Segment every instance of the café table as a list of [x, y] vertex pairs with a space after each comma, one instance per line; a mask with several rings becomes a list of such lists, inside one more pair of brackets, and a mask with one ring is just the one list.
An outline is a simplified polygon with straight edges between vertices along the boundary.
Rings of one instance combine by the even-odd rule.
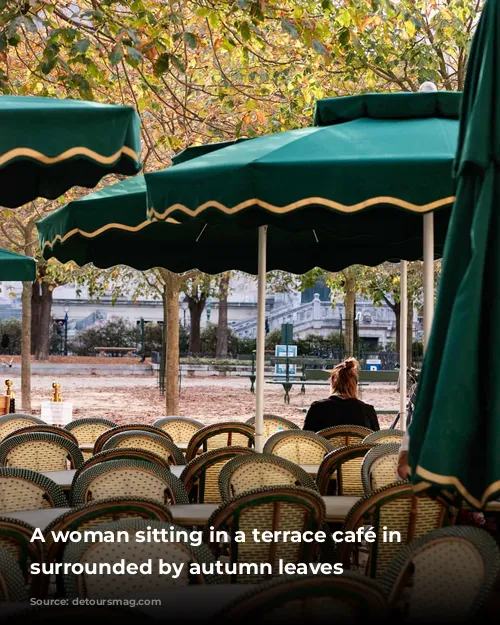
[[[219, 504], [176, 504], [168, 506], [174, 522], [180, 525], [203, 527], [216, 509], [218, 508]], [[13, 518], [24, 521], [30, 525], [43, 529], [56, 518], [70, 510], [70, 508], [46, 508], [46, 509], [15, 512], [10, 512], [2, 516], [8, 518]], [[338, 496], [327, 496], [323, 497], [326, 509], [326, 522], [339, 523], [343, 522], [350, 509], [359, 499], [358, 497]], [[498, 507], [500, 511], [500, 503]]]

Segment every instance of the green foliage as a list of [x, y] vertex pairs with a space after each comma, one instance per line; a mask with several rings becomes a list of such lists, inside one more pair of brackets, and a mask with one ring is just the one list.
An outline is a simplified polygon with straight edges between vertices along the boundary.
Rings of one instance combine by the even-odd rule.
[[338, 332], [330, 332], [326, 337], [309, 333], [304, 339], [296, 339], [297, 351], [299, 356], [318, 355], [326, 355], [329, 353], [343, 349], [343, 340], [341, 336]]
[[70, 343], [70, 351], [76, 355], [83, 356], [96, 356], [95, 347], [135, 347], [138, 342], [138, 328], [126, 320], [118, 317], [109, 320], [101, 326], [90, 328], [79, 333]]
[[276, 346], [281, 344], [281, 329], [276, 329], [269, 332], [266, 336], [265, 345], [265, 349], [274, 351]]
[[[0, 321], [0, 354], [17, 355], [21, 354], [21, 322], [17, 319], [12, 318]], [[6, 346], [2, 345], [6, 344]]]
[[[208, 323], [201, 333], [201, 337], [202, 353], [212, 354], [216, 354], [217, 336], [217, 324]], [[244, 353], [240, 351], [240, 340], [229, 327], [228, 330], [228, 353], [233, 354]]]

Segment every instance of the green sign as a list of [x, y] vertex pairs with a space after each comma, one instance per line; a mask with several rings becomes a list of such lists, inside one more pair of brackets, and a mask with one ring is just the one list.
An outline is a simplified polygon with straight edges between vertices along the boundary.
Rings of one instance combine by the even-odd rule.
[[289, 345], [293, 343], [293, 324], [282, 324], [281, 329], [281, 343], [284, 345]]

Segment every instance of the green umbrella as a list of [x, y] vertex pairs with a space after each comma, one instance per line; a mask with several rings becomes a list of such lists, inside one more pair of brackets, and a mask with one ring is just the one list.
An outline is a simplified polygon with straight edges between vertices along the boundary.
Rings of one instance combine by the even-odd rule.
[[32, 258], [14, 253], [0, 248], [0, 281], [33, 281], [36, 276], [36, 261]]
[[409, 452], [412, 480], [416, 488], [431, 486], [438, 490], [459, 493], [472, 507], [481, 508], [489, 500], [498, 497], [500, 490], [500, 392], [499, 388], [500, 362], [497, 351], [500, 344], [500, 300], [498, 286], [500, 282], [500, 221], [498, 208], [500, 197], [500, 179], [497, 168], [500, 161], [500, 47], [500, 4], [495, 0], [488, 0], [475, 35], [471, 51], [464, 93], [458, 148], [455, 166], [457, 181], [457, 199], [452, 213], [432, 333], [423, 368], [413, 421], [410, 427], [410, 447]]
[[90, 102], [27, 96], [0, 96], [0, 205], [12, 208], [17, 207], [39, 197], [55, 199], [74, 186], [94, 187], [104, 175], [111, 173], [132, 175], [140, 171], [140, 152], [139, 119], [133, 108], [127, 106], [111, 105]]
[[[37, 224], [44, 257], [106, 267], [123, 263], [141, 269], [162, 266], [178, 273], [195, 267], [210, 274], [234, 268], [259, 275], [259, 302], [264, 302], [265, 269], [281, 269], [300, 274], [316, 266], [335, 272], [353, 263], [376, 264], [388, 260], [422, 258], [422, 213], [435, 210], [436, 252], [442, 251], [453, 197], [452, 166], [457, 140], [460, 93], [421, 93], [369, 95], [321, 101], [317, 106], [316, 127], [270, 135], [246, 141], [188, 150], [181, 154], [173, 168], [145, 176], [148, 196], [146, 201], [143, 177], [127, 180], [63, 207]], [[263, 307], [259, 307], [259, 326], [262, 330]], [[257, 415], [261, 411], [258, 392]]]

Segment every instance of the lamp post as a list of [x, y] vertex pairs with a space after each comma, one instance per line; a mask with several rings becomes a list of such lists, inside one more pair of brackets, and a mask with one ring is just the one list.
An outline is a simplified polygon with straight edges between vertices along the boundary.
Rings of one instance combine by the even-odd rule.
[[64, 321], [64, 355], [67, 356], [68, 354], [68, 320], [69, 306], [65, 304], [64, 309], [65, 314]]

